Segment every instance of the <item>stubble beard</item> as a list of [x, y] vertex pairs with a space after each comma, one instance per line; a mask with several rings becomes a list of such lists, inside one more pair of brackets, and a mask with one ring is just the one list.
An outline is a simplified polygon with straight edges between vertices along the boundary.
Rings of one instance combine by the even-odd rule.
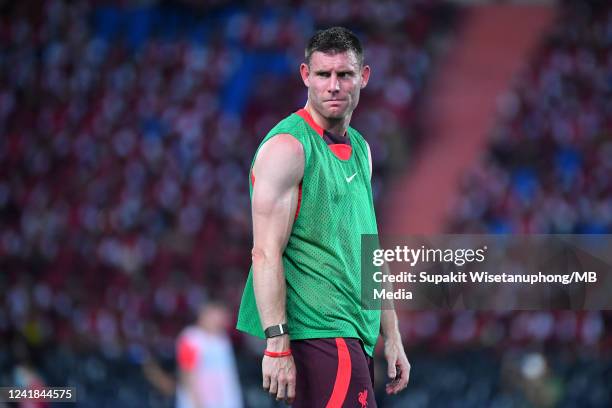
[[322, 102], [318, 104], [317, 103], [318, 113], [330, 122], [335, 123], [345, 120], [347, 116], [349, 116], [352, 112], [351, 107], [347, 105], [341, 109], [334, 110], [326, 107], [324, 102]]

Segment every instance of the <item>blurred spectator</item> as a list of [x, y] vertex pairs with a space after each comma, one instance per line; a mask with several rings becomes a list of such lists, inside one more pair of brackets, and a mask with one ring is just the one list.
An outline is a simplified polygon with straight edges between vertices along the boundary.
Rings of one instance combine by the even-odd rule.
[[179, 336], [177, 343], [177, 361], [180, 372], [177, 394], [177, 408], [217, 407], [222, 408], [239, 408], [243, 407], [241, 390], [232, 346], [229, 338], [226, 333], [230, 322], [228, 310], [220, 303], [209, 302], [200, 309], [198, 316], [197, 323], [184, 329]]
[[[43, 380], [33, 367], [27, 363], [23, 363], [16, 366], [14, 372], [14, 386], [28, 389], [29, 390], [41, 390], [46, 386]], [[48, 408], [50, 403], [42, 401], [33, 401], [23, 400], [18, 403], [19, 408]]]

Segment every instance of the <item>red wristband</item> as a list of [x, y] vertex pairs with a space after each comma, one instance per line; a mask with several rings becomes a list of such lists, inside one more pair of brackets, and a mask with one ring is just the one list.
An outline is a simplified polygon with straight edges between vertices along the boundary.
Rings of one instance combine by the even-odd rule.
[[274, 352], [266, 350], [264, 351], [264, 355], [269, 357], [276, 358], [284, 357], [292, 355], [291, 350], [292, 349], [288, 349], [288, 350], [280, 352]]

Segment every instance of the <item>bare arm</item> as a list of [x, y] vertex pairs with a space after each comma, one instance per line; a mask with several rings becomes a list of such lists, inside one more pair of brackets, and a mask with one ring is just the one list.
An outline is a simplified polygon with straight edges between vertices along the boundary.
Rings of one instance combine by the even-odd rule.
[[384, 341], [384, 353], [388, 364], [387, 371], [388, 376], [391, 382], [386, 385], [386, 392], [389, 394], [395, 394], [401, 391], [407, 386], [411, 367], [406, 355], [399, 330], [397, 316], [395, 310], [394, 309], [381, 311], [381, 329]]
[[[384, 306], [381, 312], [381, 332], [384, 342], [384, 351], [388, 366], [388, 376], [392, 381], [386, 385], [386, 389], [387, 393], [394, 394], [406, 387], [409, 379], [410, 366], [404, 350], [398, 323], [397, 315], [394, 308], [393, 300], [384, 300]], [[370, 180], [372, 176], [372, 159], [370, 145], [366, 142], [370, 172]], [[384, 283], [388, 290], [393, 290], [391, 282]], [[385, 275], [389, 275], [388, 265], [383, 266]]]
[[177, 346], [177, 363], [179, 370], [179, 380], [183, 386], [186, 393], [190, 399], [193, 406], [197, 408], [206, 408], [196, 378], [195, 371], [198, 361], [201, 357], [202, 350], [198, 347], [186, 336], [180, 336]]
[[[386, 385], [386, 392], [389, 394], [396, 394], [406, 387], [409, 380], [410, 368], [410, 364], [405, 353], [399, 329], [398, 320], [393, 300], [383, 300], [383, 307], [381, 313], [381, 332], [384, 342], [384, 354], [387, 361], [387, 373], [391, 382]], [[388, 281], [382, 284], [388, 291], [393, 291], [393, 284]], [[382, 268], [385, 275], [390, 275], [388, 265], [384, 264]]]
[[201, 408], [206, 408], [199, 392], [195, 374], [189, 371], [181, 370], [180, 374], [182, 382], [185, 386], [186, 392], [190, 397], [194, 407]]
[[[258, 311], [263, 328], [286, 322], [286, 286], [282, 259], [282, 255], [290, 235], [297, 206], [299, 184], [303, 176], [304, 168], [304, 155], [302, 145], [293, 136], [282, 134], [274, 137], [262, 146], [257, 156], [253, 170], [255, 181], [253, 188], [252, 211], [254, 244], [252, 252], [253, 266], [253, 282]], [[278, 399], [293, 399], [295, 392], [295, 368], [292, 357], [275, 358], [265, 357], [262, 362], [263, 386], [272, 394], [276, 394]], [[267, 340], [267, 351], [286, 351], [289, 347], [289, 335], [284, 335]]]
[[176, 382], [174, 377], [166, 372], [159, 364], [158, 362], [151, 358], [148, 358], [144, 363], [142, 367], [145, 378], [166, 397], [170, 397], [174, 394], [176, 386]]

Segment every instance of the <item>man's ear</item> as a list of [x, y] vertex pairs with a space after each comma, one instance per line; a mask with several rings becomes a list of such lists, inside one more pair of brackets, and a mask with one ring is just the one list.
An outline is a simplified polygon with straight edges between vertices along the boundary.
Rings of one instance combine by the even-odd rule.
[[300, 66], [300, 74], [304, 83], [306, 87], [309, 87], [309, 68], [307, 64], [306, 63], [302, 63]]
[[369, 65], [365, 65], [362, 69], [361, 73], [362, 79], [361, 88], [365, 88], [369, 80], [371, 70], [370, 69]]

